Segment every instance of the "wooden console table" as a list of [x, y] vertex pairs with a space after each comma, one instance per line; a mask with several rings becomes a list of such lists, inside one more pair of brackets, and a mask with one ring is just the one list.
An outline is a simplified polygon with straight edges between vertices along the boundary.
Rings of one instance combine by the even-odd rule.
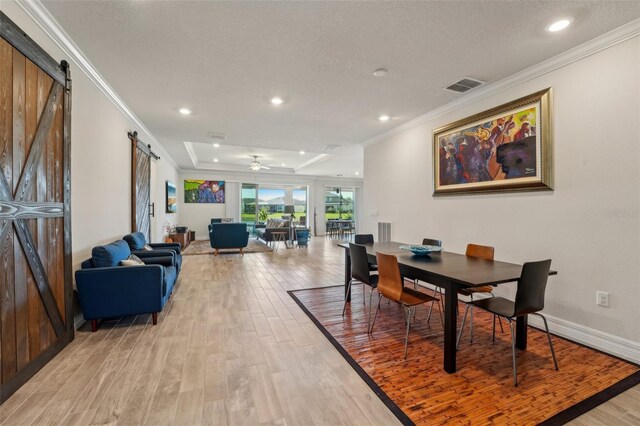
[[173, 242], [175, 242], [180, 243], [180, 244], [183, 249], [187, 247], [191, 241], [191, 237], [190, 239], [191, 234], [189, 230], [187, 229], [185, 233], [174, 233], [169, 235], [169, 236]]

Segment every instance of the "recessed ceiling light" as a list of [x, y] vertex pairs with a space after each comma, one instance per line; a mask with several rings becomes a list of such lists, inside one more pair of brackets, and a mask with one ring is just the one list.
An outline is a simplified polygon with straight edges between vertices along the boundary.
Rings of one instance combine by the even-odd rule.
[[378, 77], [382, 77], [386, 76], [387, 72], [387, 70], [383, 68], [382, 68], [375, 70], [373, 73], [374, 76]]
[[382, 115], [378, 117], [379, 120], [385, 122], [389, 120], [391, 118], [387, 115]]
[[356, 170], [355, 175], [359, 175], [359, 171], [358, 173]]
[[214, 162], [218, 162], [219, 161], [218, 158], [214, 158], [213, 160]]
[[546, 27], [547, 31], [552, 32], [557, 32], [565, 29], [571, 24], [573, 19], [571, 18], [565, 18], [554, 22]]
[[190, 109], [186, 108], [180, 108], [179, 111], [181, 114], [185, 115], [189, 115], [193, 112]]
[[301, 154], [299, 155], [304, 155], [305, 153], [306, 152], [301, 150], [299, 153]]
[[278, 97], [274, 97], [271, 99], [271, 103], [274, 105], [280, 105], [285, 101], [282, 98]]
[[281, 163], [282, 168], [283, 167], [287, 165], [285, 163]]
[[215, 143], [214, 142], [213, 147], [218, 148], [220, 147], [220, 144], [219, 143]]

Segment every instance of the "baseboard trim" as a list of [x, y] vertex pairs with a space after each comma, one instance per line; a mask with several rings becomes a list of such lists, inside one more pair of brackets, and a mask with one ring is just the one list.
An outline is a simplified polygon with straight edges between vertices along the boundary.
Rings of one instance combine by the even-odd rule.
[[[634, 364], [640, 365], [640, 343], [563, 319], [549, 315], [543, 312], [548, 324], [551, 333], [558, 336], [599, 351], [617, 357]], [[534, 315], [529, 315], [528, 325], [544, 331], [544, 324], [541, 318]], [[433, 285], [422, 283], [420, 285], [426, 288], [433, 290]]]
[[[575, 342], [617, 357], [635, 364], [640, 364], [640, 343], [591, 328], [566, 320], [545, 314], [551, 332], [556, 335], [566, 338]], [[533, 316], [529, 316], [529, 325], [540, 329], [544, 329], [543, 321], [539, 317]]]

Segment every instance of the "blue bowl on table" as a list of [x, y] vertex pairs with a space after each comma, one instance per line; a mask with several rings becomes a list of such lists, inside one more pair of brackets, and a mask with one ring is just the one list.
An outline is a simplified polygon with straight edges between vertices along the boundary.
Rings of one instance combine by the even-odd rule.
[[437, 252], [441, 251], [441, 247], [429, 245], [403, 245], [398, 248], [403, 250], [412, 252], [414, 255], [421, 256], [425, 256], [430, 254], [433, 252]]

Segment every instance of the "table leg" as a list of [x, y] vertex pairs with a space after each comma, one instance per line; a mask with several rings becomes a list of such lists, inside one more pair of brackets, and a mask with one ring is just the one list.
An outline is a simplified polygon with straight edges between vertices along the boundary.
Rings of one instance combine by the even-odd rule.
[[345, 300], [348, 302], [352, 301], [351, 300], [351, 292], [348, 285], [351, 279], [351, 261], [349, 251], [348, 249], [345, 249], [345, 276], [344, 280], [345, 290]]
[[445, 310], [444, 314], [445, 318], [444, 331], [444, 370], [448, 373], [456, 373], [456, 348], [457, 326], [457, 311], [458, 299], [456, 286], [446, 286], [445, 289], [446, 293], [445, 298]]
[[517, 318], [516, 323], [516, 347], [522, 350], [526, 350], [527, 346], [527, 324], [528, 322], [527, 315], [524, 315]]

